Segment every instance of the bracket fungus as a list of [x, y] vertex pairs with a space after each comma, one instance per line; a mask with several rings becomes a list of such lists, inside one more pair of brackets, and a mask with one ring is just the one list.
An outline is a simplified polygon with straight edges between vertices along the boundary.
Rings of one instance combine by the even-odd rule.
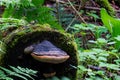
[[[48, 65], [50, 68], [52, 65], [53, 64], [57, 64], [62, 63], [69, 59], [70, 56], [64, 51], [59, 48], [58, 48], [55, 46], [50, 42], [46, 40], [45, 40], [40, 43], [31, 45], [25, 48], [24, 51], [25, 54], [31, 54], [32, 57], [37, 60], [41, 62], [50, 63], [52, 64]], [[51, 77], [55, 75], [56, 74], [55, 70], [54, 72], [48, 73], [43, 73], [43, 76], [46, 77]]]
[[34, 43], [34, 45], [30, 45], [30, 46], [25, 48], [24, 51], [24, 53], [29, 54], [31, 54], [32, 57], [37, 60], [43, 62], [57, 64], [65, 62], [65, 61], [71, 56], [67, 55], [67, 53], [62, 50], [59, 48], [58, 48], [55, 46], [50, 42], [46, 40], [44, 40], [44, 41], [40, 43], [35, 45]]
[[32, 25], [34, 26], [29, 26], [29, 28], [19, 28], [9, 34], [2, 40], [7, 46], [1, 46], [3, 47], [7, 48], [6, 49], [4, 54], [0, 54], [0, 56], [3, 56], [0, 59], [0, 63], [4, 63], [1, 65], [5, 65], [18, 66], [30, 68], [38, 71], [37, 76], [39, 77], [35, 77], [35, 80], [46, 79], [45, 77], [50, 77], [56, 75], [54, 76], [60, 77], [65, 76], [69, 78], [71, 79], [69, 80], [76, 80], [77, 78], [77, 69], [74, 68], [69, 65], [77, 66], [78, 64], [78, 59], [76, 43], [75, 44], [73, 36], [67, 33], [51, 29], [51, 28], [45, 25]]

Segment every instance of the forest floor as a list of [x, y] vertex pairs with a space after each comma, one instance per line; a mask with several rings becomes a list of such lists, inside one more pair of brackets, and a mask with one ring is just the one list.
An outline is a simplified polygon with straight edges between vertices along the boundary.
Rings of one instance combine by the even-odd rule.
[[[120, 78], [120, 49], [117, 50], [114, 46], [114, 45], [116, 46], [120, 45], [120, 38], [119, 34], [118, 37], [112, 37], [111, 34], [104, 24], [102, 20], [100, 15], [101, 7], [98, 3], [95, 2], [95, 0], [89, 0], [86, 2], [81, 3], [81, 1], [85, 1], [83, 0], [46, 0], [44, 5], [52, 8], [52, 15], [55, 15], [57, 19], [57, 21], [61, 24], [65, 31], [70, 33], [75, 36], [75, 40], [78, 46], [78, 52], [80, 56], [80, 64], [77, 66], [79, 67], [73, 66], [74, 68], [78, 68], [79, 79], [77, 80], [119, 80]], [[115, 12], [115, 14], [113, 18], [120, 18], [120, 4], [116, 3], [115, 0], [111, 0], [110, 3], [110, 5], [114, 8]], [[0, 14], [2, 14], [4, 7], [0, 7]], [[119, 40], [117, 45], [115, 45], [115, 39]], [[117, 41], [116, 42], [117, 44]]]

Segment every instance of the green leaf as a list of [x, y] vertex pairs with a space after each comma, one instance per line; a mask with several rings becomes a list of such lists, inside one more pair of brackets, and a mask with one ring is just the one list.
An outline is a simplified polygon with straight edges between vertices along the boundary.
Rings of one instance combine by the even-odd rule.
[[21, 71], [31, 75], [36, 76], [35, 74], [39, 71], [31, 70], [33, 69], [23, 68], [19, 66], [16, 67]]
[[96, 71], [95, 73], [99, 75], [104, 76], [105, 75], [105, 71]]
[[85, 80], [94, 80], [91, 78], [85, 78]]
[[0, 70], [0, 79], [2, 77], [6, 77], [5, 73], [3, 72], [5, 71]]
[[106, 10], [103, 8], [102, 8], [100, 12], [102, 21], [104, 24], [112, 34], [113, 31], [112, 28], [111, 19], [110, 21], [111, 18], [108, 14]]
[[106, 51], [99, 53], [99, 56], [104, 57], [108, 57], [109, 55], [110, 54]]
[[[0, 0], [0, 6], [6, 6], [8, 9], [10, 7], [15, 8], [19, 8], [20, 6], [24, 7], [31, 6], [31, 7], [35, 5], [31, 4], [33, 3], [31, 2], [36, 0]], [[44, 0], [40, 0], [42, 1]]]
[[0, 77], [0, 80], [15, 80], [9, 77]]
[[0, 69], [4, 70], [7, 74], [14, 76], [19, 77], [25, 80], [29, 80], [23, 76], [12, 71], [8, 69], [4, 68], [0, 66]]
[[98, 54], [103, 53], [105, 52], [105, 51], [101, 49], [97, 48], [94, 48], [91, 50], [97, 54], [100, 53]]
[[93, 13], [87, 13], [88, 15], [92, 17], [96, 20], [97, 19], [99, 19], [99, 16], [97, 14]]
[[[29, 80], [27, 78], [34, 80], [36, 80], [32, 78], [31, 75], [37, 76], [35, 75], [37, 71], [31, 70], [32, 69], [18, 67], [16, 68], [12, 66], [8, 66], [11, 68], [9, 69], [7, 69], [1, 66], [0, 67], [0, 80], [12, 80], [14, 79], [10, 77], [16, 76], [14, 77], [18, 77], [24, 80]], [[12, 69], [12, 70], [11, 71], [11, 69]]]
[[100, 62], [99, 67], [105, 67], [109, 69], [118, 70], [120, 70], [119, 65], [106, 63]]
[[105, 61], [106, 63], [107, 59], [106, 57], [105, 57], [98, 57], [98, 61]]
[[114, 38], [115, 37], [117, 36], [120, 35], [120, 19], [114, 18], [110, 16], [104, 8], [102, 8], [100, 14], [101, 12], [101, 17], [102, 21], [104, 24], [108, 29]]
[[78, 68], [79, 69], [83, 71], [87, 71], [87, 68], [83, 67], [85, 66], [79, 65]]
[[12, 27], [16, 27], [16, 28], [20, 26], [24, 26], [28, 24], [28, 22], [22, 19], [8, 18], [0, 18], [0, 24], [1, 22], [0, 27], [1, 32], [2, 31], [8, 29]]
[[107, 42], [108, 41], [103, 38], [98, 38], [97, 41], [98, 44], [106, 44]]
[[42, 5], [43, 5], [44, 1], [45, 0], [32, 0], [32, 3], [37, 6]]
[[64, 76], [60, 79], [63, 80], [71, 80], [67, 77]]
[[90, 76], [94, 76], [96, 74], [90, 69], [88, 69], [88, 73], [86, 73]]
[[118, 41], [120, 41], [120, 35], [119, 34], [118, 36], [114, 38]]
[[115, 75], [115, 80], [120, 80], [120, 76], [119, 75]]
[[120, 65], [120, 59], [118, 59], [116, 60], [113, 61], [118, 65]]
[[24, 73], [19, 69], [16, 68], [12, 66], [10, 66], [11, 69], [17, 73], [21, 74], [30, 78], [33, 80], [35, 80], [28, 74]]

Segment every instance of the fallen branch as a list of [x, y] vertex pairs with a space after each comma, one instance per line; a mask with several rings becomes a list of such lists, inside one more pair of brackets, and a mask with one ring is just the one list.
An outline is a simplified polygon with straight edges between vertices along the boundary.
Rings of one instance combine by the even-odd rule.
[[[95, 10], [100, 11], [101, 9], [102, 8], [92, 7], [85, 6], [85, 9]], [[115, 12], [120, 13], [120, 10], [115, 10]]]

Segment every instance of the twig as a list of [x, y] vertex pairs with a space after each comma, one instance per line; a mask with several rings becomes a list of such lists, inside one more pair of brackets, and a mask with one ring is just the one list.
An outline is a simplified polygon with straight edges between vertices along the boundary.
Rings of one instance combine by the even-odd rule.
[[86, 9], [95, 10], [100, 11], [100, 8], [95, 7], [91, 7], [85, 6]]
[[60, 24], [60, 18], [59, 7], [59, 0], [56, 0], [56, 4], [57, 16], [58, 21]]
[[96, 70], [102, 70], [102, 68], [97, 66], [89, 65], [88, 64], [88, 68]]
[[71, 0], [68, 0], [69, 3], [73, 9], [79, 17], [80, 18], [82, 22], [86, 24], [85, 20], [83, 19], [79, 13], [75, 8], [71, 2], [69, 1]]
[[92, 0], [90, 0], [94, 6], [96, 6], [95, 2]]
[[[100, 11], [101, 9], [102, 8], [92, 7], [85, 6], [86, 9], [95, 10]], [[115, 12], [120, 13], [120, 10], [115, 10]]]
[[65, 30], [65, 31], [69, 31], [68, 30], [73, 22], [75, 21], [75, 17], [74, 17], [68, 26]]
[[[68, 30], [74, 21], [75, 21], [76, 17], [76, 15], [69, 24], [67, 28], [66, 27], [65, 31], [69, 31]], [[81, 6], [79, 3], [79, 5], [78, 12], [80, 10]]]

